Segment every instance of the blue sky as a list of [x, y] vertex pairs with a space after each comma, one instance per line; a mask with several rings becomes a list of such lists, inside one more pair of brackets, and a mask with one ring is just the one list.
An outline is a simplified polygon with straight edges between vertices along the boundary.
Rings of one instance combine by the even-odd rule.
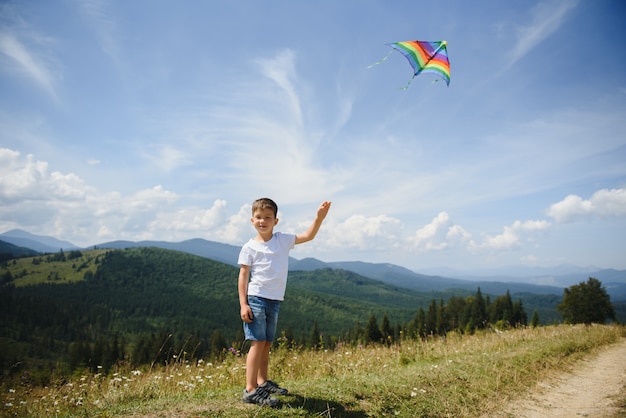
[[[0, 2], [0, 232], [18, 228], [87, 246], [118, 239], [179, 241], [198, 237], [239, 246], [255, 233], [249, 221], [252, 200], [271, 196], [280, 206], [278, 230], [299, 233], [309, 225], [320, 202], [331, 199], [333, 207], [317, 239], [293, 250], [296, 258], [313, 257], [326, 261], [391, 262], [420, 272], [443, 266], [467, 271], [505, 266], [552, 266], [566, 264], [626, 269], [626, 47], [626, 3], [620, 0], [576, 1], [355, 1], [163, 1], [39, 0]], [[388, 54], [387, 42], [414, 40], [447, 40], [452, 76], [449, 88], [429, 73], [416, 77], [407, 90], [400, 90], [412, 76], [408, 62], [396, 51], [381, 65], [367, 68]]]

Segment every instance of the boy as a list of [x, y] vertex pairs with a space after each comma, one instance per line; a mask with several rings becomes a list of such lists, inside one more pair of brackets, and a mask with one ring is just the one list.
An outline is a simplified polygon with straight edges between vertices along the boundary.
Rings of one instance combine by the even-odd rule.
[[316, 218], [306, 232], [295, 235], [272, 231], [278, 222], [277, 214], [278, 210], [276, 203], [267, 197], [255, 201], [252, 206], [252, 223], [257, 232], [257, 236], [246, 243], [241, 249], [238, 260], [240, 267], [238, 282], [238, 289], [240, 305], [240, 315], [243, 322], [245, 338], [251, 341], [251, 346], [246, 359], [246, 385], [242, 397], [243, 402], [262, 405], [277, 406], [278, 400], [269, 394], [288, 394], [287, 390], [267, 379], [270, 349], [275, 335], [279, 308], [284, 296], [287, 280], [289, 251], [296, 245], [312, 240], [316, 235], [331, 206], [331, 202], [325, 201], [318, 208]]

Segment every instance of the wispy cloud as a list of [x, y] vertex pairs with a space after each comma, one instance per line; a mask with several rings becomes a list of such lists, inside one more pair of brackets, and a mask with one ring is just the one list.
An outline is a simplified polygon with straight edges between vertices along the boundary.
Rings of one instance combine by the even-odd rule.
[[507, 68], [513, 65], [560, 28], [570, 11], [576, 8], [579, 0], [551, 0], [540, 3], [534, 8], [532, 18], [530, 22], [517, 28], [517, 39], [515, 44], [508, 55], [508, 59]]
[[101, 0], [75, 0], [75, 3], [83, 15], [89, 22], [88, 26], [94, 30], [103, 52], [109, 56], [115, 63], [119, 64], [119, 47], [115, 36], [116, 32], [116, 23], [108, 14], [106, 9], [107, 3]]
[[261, 192], [273, 196], [285, 203], [323, 200], [340, 188], [341, 176], [337, 171], [324, 167], [318, 138], [314, 134], [321, 128], [307, 125], [307, 114], [316, 112], [315, 105], [303, 99], [302, 86], [304, 82], [300, 79], [296, 70], [295, 55], [291, 50], [282, 50], [273, 55], [256, 59], [257, 69], [239, 84], [233, 84], [222, 94], [230, 99], [204, 111], [210, 116], [203, 119], [204, 131], [205, 153], [218, 153], [222, 163], [230, 164], [229, 171], [221, 174], [229, 180], [237, 182], [243, 193], [254, 195]]
[[270, 59], [258, 59], [256, 62], [260, 65], [262, 73], [277, 84], [287, 97], [290, 109], [296, 123], [301, 126], [303, 122], [302, 119], [302, 111], [299, 98], [293, 82], [296, 74], [295, 67], [295, 53], [291, 50], [283, 50], [274, 57]]
[[[0, 52], [9, 58], [19, 72], [31, 80], [35, 82], [37, 86], [45, 91], [53, 100], [57, 100], [56, 86], [54, 73], [50, 70], [49, 65], [43, 57], [31, 49], [14, 34], [5, 32], [0, 34]], [[7, 71], [7, 65], [3, 65]]]

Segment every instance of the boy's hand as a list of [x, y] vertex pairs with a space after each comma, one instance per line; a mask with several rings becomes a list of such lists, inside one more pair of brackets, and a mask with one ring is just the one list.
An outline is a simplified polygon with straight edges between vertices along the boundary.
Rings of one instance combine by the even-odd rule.
[[251, 323], [253, 320], [253, 314], [249, 305], [246, 305], [241, 307], [240, 314], [242, 320], [247, 323]]
[[317, 214], [315, 219], [307, 231], [301, 234], [297, 234], [295, 240], [295, 244], [299, 244], [310, 241], [314, 239], [323, 221], [327, 215], [331, 205], [331, 202], [325, 200], [320, 206], [317, 211]]
[[326, 201], [322, 203], [318, 209], [317, 214], [318, 218], [322, 220], [326, 217], [330, 208], [332, 202]]

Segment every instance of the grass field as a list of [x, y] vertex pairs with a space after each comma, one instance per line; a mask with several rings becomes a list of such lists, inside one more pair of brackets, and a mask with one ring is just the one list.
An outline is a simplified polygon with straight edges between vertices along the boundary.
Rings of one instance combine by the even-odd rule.
[[53, 258], [59, 254], [56, 254], [22, 258], [12, 260], [7, 262], [6, 265], [0, 266], [0, 276], [6, 272], [10, 272], [14, 279], [13, 283], [16, 287], [32, 285], [43, 283], [66, 283], [78, 281], [83, 279], [86, 272], [96, 273], [97, 267], [95, 260], [109, 250], [100, 249], [96, 250], [82, 251], [82, 256], [70, 260], [52, 261], [47, 261], [48, 258]]
[[470, 336], [453, 335], [426, 341], [405, 341], [395, 346], [339, 347], [334, 350], [314, 351], [279, 348], [271, 353], [270, 377], [290, 389], [290, 395], [280, 397], [281, 403], [277, 409], [242, 404], [240, 398], [245, 378], [245, 356], [229, 354], [223, 362], [201, 362], [190, 364], [183, 357], [172, 358], [170, 364], [149, 370], [128, 370], [121, 366], [117, 372], [108, 376], [85, 374], [68, 379], [59, 379], [55, 385], [43, 388], [31, 387], [26, 376], [13, 382], [2, 382], [2, 416], [61, 417], [368, 417], [376, 416], [423, 417], [474, 417], [498, 410], [514, 395], [522, 392], [552, 373], [568, 370], [575, 361], [601, 347], [618, 341], [626, 336], [625, 328], [617, 326], [559, 325], [518, 330], [485, 332]]

